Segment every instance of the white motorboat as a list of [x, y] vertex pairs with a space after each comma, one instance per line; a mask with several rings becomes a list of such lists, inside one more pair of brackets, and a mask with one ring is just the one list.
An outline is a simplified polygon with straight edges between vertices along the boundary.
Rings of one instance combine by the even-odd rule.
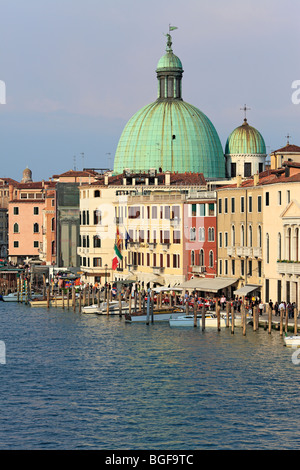
[[[171, 317], [169, 321], [170, 326], [194, 326], [194, 315], [183, 315], [185, 316], [180, 316], [176, 318]], [[218, 327], [218, 320], [216, 315], [207, 313], [206, 315], [205, 313], [205, 328], [208, 327]], [[202, 328], [202, 314], [197, 314], [197, 326]], [[226, 318], [224, 318], [221, 314], [220, 319], [220, 327], [225, 327], [226, 325]]]
[[[194, 325], [194, 315], [190, 315], [179, 316], [174, 318], [172, 314], [170, 318], [169, 320], [169, 324], [171, 327], [176, 326], [193, 327]], [[199, 324], [201, 315], [198, 314], [197, 317], [197, 325], [199, 328]]]
[[[33, 293], [29, 294], [24, 292], [23, 293], [19, 293], [19, 301], [22, 301], [36, 299], [42, 299], [43, 297], [43, 295], [41, 294], [37, 294]], [[18, 302], [18, 293], [16, 292], [6, 295], [2, 296], [4, 302]]]
[[288, 347], [296, 348], [300, 347], [300, 336], [297, 335], [293, 336], [285, 336], [284, 339], [285, 345]]
[[[161, 312], [163, 311], [154, 311], [153, 314], [153, 322], [162, 321], [168, 322], [171, 316], [173, 317], [171, 318], [178, 318], [176, 317], [182, 316], [182, 311], [175, 312], [171, 311]], [[125, 315], [125, 322], [131, 323], [140, 322], [147, 322], [147, 319], [149, 319], [149, 322], [152, 322], [152, 319], [151, 312], [148, 318], [146, 314], [134, 313], [131, 314], [127, 313]]]
[[[99, 307], [98, 304], [96, 304], [88, 306], [83, 307], [82, 310], [83, 313], [92, 314], [103, 314], [103, 315], [107, 314], [107, 302], [102, 302]], [[112, 301], [110, 302], [109, 303], [109, 314], [119, 314], [119, 301]], [[122, 312], [127, 311], [128, 311], [129, 307], [128, 303], [124, 301], [121, 301], [122, 311]]]

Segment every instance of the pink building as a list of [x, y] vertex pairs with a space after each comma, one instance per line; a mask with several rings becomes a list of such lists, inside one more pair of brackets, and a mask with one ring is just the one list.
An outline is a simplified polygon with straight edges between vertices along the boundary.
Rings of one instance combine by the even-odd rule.
[[198, 193], [197, 197], [190, 199], [184, 206], [184, 238], [185, 242], [184, 253], [184, 263], [186, 276], [188, 280], [194, 277], [215, 277], [217, 274], [217, 249], [216, 214], [216, 194], [211, 190], [206, 192]]

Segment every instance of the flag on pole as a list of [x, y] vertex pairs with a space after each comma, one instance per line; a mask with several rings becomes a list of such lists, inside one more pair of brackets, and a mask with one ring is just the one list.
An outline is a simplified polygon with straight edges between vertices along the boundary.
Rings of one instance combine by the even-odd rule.
[[169, 26], [169, 31], [172, 31], [178, 29], [178, 27], [174, 26]]
[[125, 249], [127, 249], [128, 242], [130, 241], [130, 237], [129, 233], [125, 230]]
[[115, 255], [117, 255], [113, 258], [112, 263], [112, 269], [115, 270], [118, 266], [120, 261], [122, 261], [123, 257], [121, 253], [121, 240], [118, 227], [117, 228], [116, 239], [114, 247]]

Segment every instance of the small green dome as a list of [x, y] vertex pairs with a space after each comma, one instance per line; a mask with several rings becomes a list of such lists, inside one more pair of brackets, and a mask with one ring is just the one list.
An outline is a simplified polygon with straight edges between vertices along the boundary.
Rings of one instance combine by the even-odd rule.
[[245, 119], [243, 124], [235, 129], [230, 135], [227, 140], [225, 148], [225, 155], [249, 154], [253, 154], [266, 155], [266, 148], [264, 140], [262, 136], [258, 130], [248, 124], [247, 120]]
[[158, 63], [156, 72], [163, 70], [168, 69], [182, 69], [182, 64], [179, 58], [171, 52], [167, 52], [164, 56], [162, 56]]

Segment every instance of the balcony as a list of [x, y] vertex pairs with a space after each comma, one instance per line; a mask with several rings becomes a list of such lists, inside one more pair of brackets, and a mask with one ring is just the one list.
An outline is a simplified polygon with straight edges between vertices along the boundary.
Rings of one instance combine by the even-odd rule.
[[150, 243], [149, 241], [149, 250], [153, 251], [155, 248], [157, 244], [156, 242], [152, 242]]
[[233, 246], [228, 246], [227, 249], [227, 256], [235, 256], [235, 247]]
[[240, 257], [251, 257], [252, 255], [252, 247], [241, 246], [237, 246], [239, 247], [236, 247], [236, 255]]
[[286, 261], [281, 261], [277, 262], [277, 272], [280, 274], [296, 275], [300, 275], [300, 262]]
[[163, 251], [168, 251], [170, 247], [170, 242], [162, 242], [162, 247]]
[[193, 273], [199, 274], [207, 272], [206, 271], [206, 270], [205, 266], [197, 266], [193, 265], [195, 266], [191, 266], [192, 272]]
[[137, 270], [138, 267], [137, 264], [128, 264], [127, 263], [128, 271]]
[[170, 219], [170, 223], [171, 227], [178, 227], [180, 223], [181, 220], [179, 218], [175, 217], [174, 219]]
[[253, 257], [260, 258], [262, 258], [262, 248], [260, 247], [254, 247], [253, 250]]
[[154, 266], [152, 267], [153, 273], [154, 274], [158, 274], [158, 275], [162, 273], [163, 273], [165, 268], [163, 267], [158, 267]]

